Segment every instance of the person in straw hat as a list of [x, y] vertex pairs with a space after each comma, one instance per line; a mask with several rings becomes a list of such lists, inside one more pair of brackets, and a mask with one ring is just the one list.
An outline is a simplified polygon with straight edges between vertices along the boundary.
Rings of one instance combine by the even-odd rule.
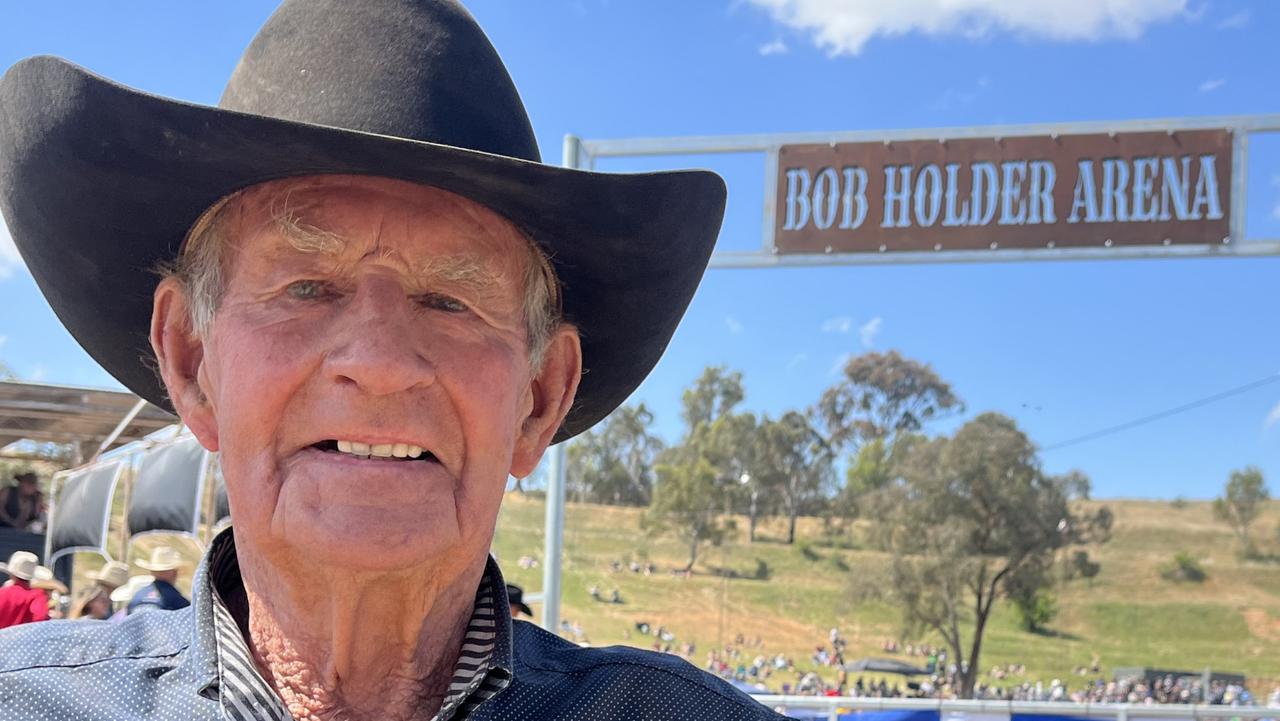
[[[706, 170], [613, 175], [543, 165], [524, 106], [500, 57], [470, 14], [452, 0], [285, 0], [246, 49], [216, 108], [175, 101], [127, 88], [60, 59], [40, 56], [15, 64], [0, 82], [0, 208], [30, 272], [66, 328], [115, 378], [145, 399], [174, 410], [207, 449], [219, 452], [234, 528], [215, 538], [194, 577], [190, 610], [132, 615], [120, 624], [56, 624], [49, 631], [0, 638], [0, 694], [40, 699], [23, 718], [129, 717], [203, 719], [766, 719], [778, 715], [677, 657], [630, 649], [581, 649], [529, 623], [512, 624], [501, 570], [488, 554], [507, 478], [531, 474], [546, 448], [589, 429], [624, 401], [657, 363], [700, 282], [724, 213], [725, 183]], [[98, 678], [112, 694], [78, 693]]]
[[110, 561], [97, 570], [85, 575], [92, 585], [79, 591], [68, 615], [70, 619], [89, 618], [100, 620], [108, 619], [113, 611], [111, 595], [115, 590], [128, 582], [128, 566], [120, 562]]
[[97, 570], [86, 574], [87, 579], [106, 591], [108, 595], [117, 588], [127, 584], [129, 577], [129, 568], [126, 564], [116, 561], [109, 561]]
[[0, 590], [0, 629], [49, 619], [49, 596], [36, 580], [37, 573], [40, 568], [39, 559], [35, 554], [27, 551], [16, 551], [10, 557], [7, 563], [0, 563], [0, 572], [7, 573], [10, 579]]
[[175, 585], [178, 579], [179, 570], [188, 564], [176, 550], [168, 546], [158, 546], [153, 548], [149, 559], [144, 559], [134, 562], [140, 567], [150, 572], [153, 578], [153, 582], [139, 589], [132, 597], [127, 606], [127, 613], [131, 614], [145, 609], [179, 610], [190, 605], [189, 600], [180, 593]]

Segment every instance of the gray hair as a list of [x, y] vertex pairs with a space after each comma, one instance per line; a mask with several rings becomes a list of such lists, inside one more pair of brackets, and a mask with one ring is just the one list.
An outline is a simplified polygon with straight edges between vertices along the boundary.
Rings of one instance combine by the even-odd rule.
[[[200, 216], [189, 231], [176, 260], [160, 269], [161, 277], [173, 277], [186, 293], [192, 330], [201, 337], [206, 337], [225, 291], [228, 239], [225, 229], [232, 210], [245, 191], [241, 191], [221, 199]], [[540, 369], [550, 337], [563, 320], [559, 282], [547, 256], [527, 234], [517, 229], [525, 244], [527, 254], [522, 281], [524, 325], [531, 366], [535, 372]], [[271, 204], [273, 219], [282, 229], [292, 245], [304, 252], [317, 252], [342, 240], [325, 231], [301, 224], [287, 207], [287, 190], [279, 206]]]

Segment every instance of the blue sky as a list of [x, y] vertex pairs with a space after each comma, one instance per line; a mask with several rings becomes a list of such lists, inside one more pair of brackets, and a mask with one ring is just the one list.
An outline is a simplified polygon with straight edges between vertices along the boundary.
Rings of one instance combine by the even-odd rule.
[[[476, 0], [468, 4], [504, 57], [526, 102], [547, 161], [558, 162], [565, 132], [588, 138], [855, 130], [1280, 113], [1275, 75], [1280, 3], [1236, 0], [975, 0], [968, 16], [944, 13], [940, 0], [902, 3], [849, 0], [545, 0]], [[1280, 258], [844, 267], [710, 271], [662, 363], [634, 396], [655, 409], [659, 434], [678, 436], [678, 394], [706, 365], [722, 363], [745, 371], [748, 409], [774, 414], [809, 404], [837, 378], [833, 370], [847, 354], [893, 348], [930, 363], [964, 398], [971, 414], [991, 409], [1010, 414], [1039, 444], [1049, 445], [1280, 373], [1280, 336], [1276, 314]], [[187, 100], [214, 104], [241, 51], [275, 3], [242, 0], [195, 4], [139, 2], [10, 3], [0, 10], [0, 68], [39, 52], [61, 55], [129, 85]], [[1280, 382], [1126, 432], [1043, 454], [1047, 469], [1084, 469], [1101, 497], [1211, 497], [1234, 468], [1257, 464], [1280, 493], [1280, 389]], [[0, 358], [24, 378], [88, 385], [116, 386], [60, 328], [0, 229]], [[758, 154], [603, 161], [598, 168], [620, 171], [701, 164], [724, 173], [731, 190], [721, 247], [743, 249], [759, 244], [764, 159]], [[1252, 139], [1248, 226], [1249, 237], [1280, 237], [1280, 136]]]

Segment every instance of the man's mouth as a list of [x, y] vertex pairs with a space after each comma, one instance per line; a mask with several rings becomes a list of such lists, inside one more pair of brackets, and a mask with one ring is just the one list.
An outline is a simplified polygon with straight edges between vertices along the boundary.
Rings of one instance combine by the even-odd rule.
[[361, 442], [345, 440], [326, 440], [313, 444], [311, 447], [324, 452], [349, 455], [359, 458], [392, 461], [437, 461], [436, 457], [429, 451], [415, 445], [401, 443], [389, 444], [369, 444]]

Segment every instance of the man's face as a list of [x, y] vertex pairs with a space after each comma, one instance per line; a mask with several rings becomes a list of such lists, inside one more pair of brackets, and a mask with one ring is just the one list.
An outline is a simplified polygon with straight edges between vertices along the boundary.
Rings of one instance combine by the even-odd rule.
[[255, 187], [233, 207], [226, 226], [233, 249], [226, 263], [226, 287], [194, 373], [205, 399], [183, 415], [207, 447], [219, 449], [237, 534], [265, 554], [297, 554], [343, 565], [397, 569], [424, 563], [465, 565], [487, 550], [507, 476], [531, 472], [547, 441], [531, 437], [528, 420], [540, 402], [526, 342], [523, 297], [528, 243], [506, 220], [482, 206], [443, 191], [385, 179], [334, 177], [290, 181], [286, 197], [278, 187]]

